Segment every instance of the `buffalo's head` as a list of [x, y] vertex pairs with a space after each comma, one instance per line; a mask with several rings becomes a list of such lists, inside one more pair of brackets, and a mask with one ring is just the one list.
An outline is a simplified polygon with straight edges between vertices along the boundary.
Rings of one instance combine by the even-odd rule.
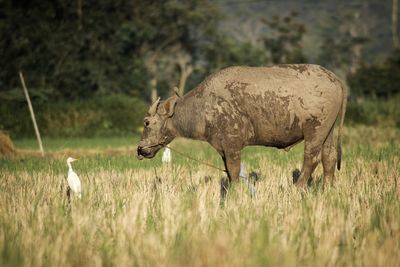
[[176, 96], [171, 97], [164, 101], [160, 101], [160, 97], [155, 103], [153, 103], [149, 110], [144, 119], [144, 129], [141, 140], [137, 148], [137, 153], [138, 159], [142, 160], [144, 158], [150, 158], [154, 157], [159, 150], [173, 140], [175, 136], [174, 133], [168, 124], [170, 118], [174, 115], [175, 105], [178, 99], [178, 95], [174, 95]]

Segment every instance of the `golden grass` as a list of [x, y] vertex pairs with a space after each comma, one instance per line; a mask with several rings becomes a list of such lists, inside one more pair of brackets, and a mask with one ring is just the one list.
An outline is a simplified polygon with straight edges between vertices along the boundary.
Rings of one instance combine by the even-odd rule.
[[[211, 168], [185, 162], [170, 166], [166, 165], [156, 168], [158, 179], [153, 168], [138, 168], [114, 170], [105, 159], [100, 159], [85, 170], [84, 165], [73, 165], [83, 181], [83, 199], [73, 199], [70, 207], [65, 197], [65, 175], [50, 166], [41, 170], [7, 169], [0, 174], [0, 266], [221, 266], [400, 266], [400, 159], [398, 143], [389, 148], [391, 136], [376, 142], [381, 149], [379, 153], [366, 147], [373, 146], [375, 142], [363, 145], [351, 139], [354, 132], [348, 131], [342, 170], [338, 175], [334, 186], [323, 186], [320, 182], [304, 191], [292, 186], [291, 171], [295, 166], [300, 166], [301, 150], [295, 150], [296, 157], [288, 160], [277, 151], [272, 153], [275, 157], [282, 157], [282, 163], [260, 153], [249, 150], [246, 158], [255, 158], [262, 176], [256, 186], [257, 194], [255, 199], [251, 198], [245, 185], [237, 184], [230, 191], [224, 207], [219, 206], [219, 181], [221, 173]], [[369, 129], [354, 129], [362, 133], [374, 132], [375, 136], [387, 136]], [[188, 141], [181, 141], [182, 147], [189, 146]], [[11, 160], [5, 160], [3, 167]], [[317, 175], [322, 173], [320, 166]], [[213, 177], [209, 182], [206, 176]]]

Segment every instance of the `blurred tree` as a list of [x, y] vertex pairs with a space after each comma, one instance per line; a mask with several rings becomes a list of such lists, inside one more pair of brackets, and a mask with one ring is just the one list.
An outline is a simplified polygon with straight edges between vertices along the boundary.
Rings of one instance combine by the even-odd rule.
[[[204, 54], [205, 61], [203, 67], [207, 69], [206, 73], [207, 72], [212, 72], [229, 66], [238, 65], [259, 66], [264, 64], [267, 60], [265, 51], [252, 45], [252, 44], [246, 41], [241, 42], [232, 38], [233, 37], [226, 36], [220, 33], [220, 34], [214, 36], [212, 40], [208, 43], [205, 49], [205, 56]], [[198, 68], [201, 70], [201, 67]]]
[[322, 30], [322, 39], [321, 52], [318, 59], [318, 63], [329, 68], [336, 69], [336, 70], [340, 69], [344, 70], [345, 74], [350, 73], [354, 74], [361, 67], [363, 58], [363, 49], [365, 45], [369, 41], [368, 32], [365, 23], [365, 18], [357, 8], [353, 10], [349, 10], [340, 16], [331, 18], [327, 25]]
[[302, 50], [302, 38], [305, 31], [305, 27], [302, 23], [295, 21], [298, 13], [292, 12], [290, 15], [282, 17], [278, 16], [274, 16], [270, 19], [262, 19], [262, 22], [267, 26], [268, 30], [267, 34], [263, 38], [265, 49], [269, 52], [272, 63], [276, 64], [285, 63], [305, 63], [306, 59]]
[[232, 25], [229, 25], [231, 32], [230, 34], [235, 38], [235, 40], [243, 42], [244, 41], [249, 43], [253, 46], [259, 48], [264, 48], [264, 43], [262, 37], [265, 33], [265, 24], [258, 18], [250, 17], [251, 14], [248, 14], [249, 17], [246, 16], [243, 20], [236, 23]]
[[[2, 14], [4, 18], [1, 22], [2, 39], [0, 45], [5, 51], [0, 74], [0, 78], [3, 82], [1, 89], [5, 90], [19, 86], [15, 74], [20, 69], [26, 73], [28, 84], [33, 92], [45, 89], [50, 92], [50, 97], [58, 99], [65, 98], [70, 99], [90, 96], [96, 93], [104, 94], [108, 91], [128, 93], [132, 90], [132, 81], [129, 74], [135, 65], [124, 58], [124, 53], [121, 49], [119, 37], [116, 33], [118, 27], [122, 24], [125, 14], [114, 12], [121, 7], [109, 1], [94, 1], [86, 0], [79, 9], [81, 12], [77, 12], [76, 2], [59, 1], [3, 1]], [[83, 17], [82, 10], [86, 11]]]
[[[134, 31], [142, 31], [146, 38], [143, 38], [142, 43], [139, 48], [139, 55], [144, 59], [146, 68], [150, 78], [151, 98], [153, 102], [157, 98], [159, 81], [169, 68], [176, 63], [166, 59], [171, 56], [182, 54], [196, 54], [201, 47], [197, 44], [210, 32], [215, 30], [219, 15], [217, 8], [211, 4], [206, 0], [193, 0], [185, 1], [173, 0], [163, 1], [157, 0], [153, 1], [135, 0], [133, 22], [137, 27]], [[179, 50], [170, 48], [179, 47]], [[166, 81], [168, 85], [172, 81]], [[171, 51], [176, 54], [171, 55]]]
[[236, 65], [260, 66], [269, 63], [297, 63], [306, 62], [305, 56], [303, 55], [301, 42], [305, 29], [304, 25], [293, 20], [298, 15], [292, 12], [290, 15], [282, 18], [278, 16], [273, 17], [271, 20], [263, 19], [255, 23], [247, 20], [237, 26], [231, 35], [226, 34], [222, 32], [209, 36], [204, 46], [203, 64], [198, 64], [197, 71], [205, 73], [215, 71], [225, 67]]
[[352, 90], [352, 93], [357, 97], [368, 97], [389, 98], [400, 93], [400, 89], [398, 85], [400, 84], [400, 49], [395, 49], [383, 64], [373, 64], [359, 68], [355, 73], [350, 73], [347, 78], [349, 84]]
[[193, 68], [191, 56], [187, 53], [182, 53], [182, 52], [177, 54], [177, 65], [179, 66], [180, 76], [179, 81], [178, 90], [179, 95], [183, 95], [185, 91], [185, 89], [186, 81], [193, 71]]
[[0, 91], [5, 92], [19, 87], [17, 74], [20, 69], [24, 72], [33, 97], [40, 95], [45, 99], [73, 99], [115, 93], [120, 93], [149, 98], [148, 84], [154, 84], [152, 80], [159, 71], [157, 64], [158, 57], [169, 47], [178, 44], [188, 53], [195, 54], [201, 47], [196, 43], [215, 27], [218, 18], [218, 10], [206, 0], [191, 0], [187, 1], [171, 0], [166, 1], [156, 0], [128, 0], [112, 1], [106, 0], [46, 1], [17, 1], [5, 0], [0, 2], [0, 50], [3, 56], [0, 66]]

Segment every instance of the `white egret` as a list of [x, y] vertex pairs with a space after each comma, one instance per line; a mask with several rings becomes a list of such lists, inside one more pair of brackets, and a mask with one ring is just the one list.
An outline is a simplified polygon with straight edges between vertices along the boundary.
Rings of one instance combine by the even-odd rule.
[[163, 153], [162, 157], [162, 161], [163, 163], [167, 163], [171, 162], [171, 152], [170, 148], [166, 147]]
[[248, 178], [247, 177], [246, 174], [246, 170], [244, 165], [241, 161], [240, 166], [240, 170], [239, 177], [243, 178], [244, 179]]
[[80, 199], [81, 197], [81, 182], [79, 176], [73, 171], [71, 163], [74, 161], [78, 160], [70, 157], [68, 157], [67, 162], [67, 164], [69, 168], [68, 173], [68, 177], [67, 179], [68, 185], [71, 191], [76, 194]]
[[249, 177], [247, 177], [246, 172], [246, 170], [244, 165], [241, 161], [240, 166], [240, 171], [239, 176], [242, 180], [247, 186], [249, 190], [252, 197], [253, 199], [255, 196], [256, 192], [254, 184], [250, 181]]

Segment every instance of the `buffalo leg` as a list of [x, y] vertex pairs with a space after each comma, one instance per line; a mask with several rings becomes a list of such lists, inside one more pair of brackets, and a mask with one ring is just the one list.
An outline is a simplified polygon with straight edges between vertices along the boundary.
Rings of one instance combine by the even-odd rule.
[[325, 182], [328, 181], [333, 182], [336, 162], [336, 150], [333, 145], [333, 127], [323, 145], [322, 150], [322, 162], [323, 166], [324, 178]]
[[325, 131], [319, 127], [316, 127], [322, 123], [313, 120], [309, 120], [306, 124], [304, 128], [304, 159], [302, 169], [299, 177], [295, 184], [302, 188], [306, 185], [309, 178], [312, 174], [320, 160], [321, 154], [322, 146], [329, 132], [329, 128]]
[[228, 177], [227, 181], [223, 182], [221, 182], [221, 202], [223, 202], [226, 196], [228, 190], [232, 182], [235, 182], [239, 180], [240, 164], [240, 152], [236, 152], [230, 153], [223, 152], [223, 156], [222, 156], [227, 173]]
[[303, 129], [304, 137], [304, 160], [302, 169], [299, 177], [296, 183], [297, 186], [303, 187], [307, 182], [309, 178], [313, 173], [321, 158], [321, 154], [324, 144], [329, 145], [329, 141], [325, 142], [329, 139], [329, 135], [330, 135], [336, 118], [335, 117], [331, 118], [327, 118], [325, 121], [320, 121], [314, 118], [307, 121], [306, 122]]
[[309, 178], [312, 174], [318, 164], [320, 159], [321, 145], [313, 145], [315, 144], [305, 142], [304, 160], [302, 169], [300, 175], [297, 182], [296, 183], [297, 186], [302, 187], [306, 184]]
[[300, 187], [304, 187], [304, 186], [307, 182], [310, 176], [311, 176], [319, 162], [320, 158], [321, 146], [314, 146], [310, 144], [305, 143], [304, 159], [303, 166], [301, 171], [300, 176], [296, 184]]
[[239, 181], [240, 163], [240, 152], [235, 152], [233, 153], [223, 153], [225, 154], [224, 161], [225, 166], [228, 176], [229, 182]]

